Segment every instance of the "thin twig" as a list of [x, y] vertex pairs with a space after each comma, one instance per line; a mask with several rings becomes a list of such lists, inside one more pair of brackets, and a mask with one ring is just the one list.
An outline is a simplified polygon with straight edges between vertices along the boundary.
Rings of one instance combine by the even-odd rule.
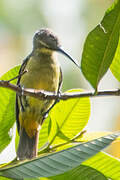
[[82, 131], [75, 136], [71, 139], [70, 138], [67, 142], [63, 143], [53, 146], [50, 145], [53, 143], [49, 143], [46, 147], [39, 151], [39, 155], [47, 152], [47, 153], [51, 151], [55, 151], [57, 148], [67, 145], [71, 143], [80, 143], [83, 141], [77, 141], [78, 138], [82, 138], [83, 136], [86, 132], [86, 130], [84, 130]]
[[33, 89], [27, 88], [22, 88], [16, 85], [9, 83], [9, 81], [5, 81], [1, 80], [0, 83], [0, 87], [2, 87], [10, 89], [21, 95], [29, 96], [39, 99], [58, 99], [65, 100], [73, 98], [86, 97], [92, 97], [109, 96], [120, 96], [120, 89], [106, 90], [102, 90], [97, 92], [97, 94], [96, 94], [93, 92], [78, 92], [72, 93], [74, 92], [70, 93], [63, 93], [59, 95], [55, 94], [55, 93], [42, 90]]
[[17, 79], [23, 75], [28, 71], [26, 70], [24, 71], [15, 77], [7, 81], [8, 82], [10, 82], [16, 79]]
[[[82, 131], [77, 135], [71, 139], [64, 143], [60, 144], [57, 145], [50, 148], [49, 150], [53, 151], [54, 150], [62, 146], [64, 146], [71, 143], [79, 143], [83, 141], [75, 141], [79, 138], [83, 138], [82, 137], [86, 132], [86, 130], [85, 130], [83, 131]], [[49, 147], [49, 146], [48, 145], [48, 147]]]

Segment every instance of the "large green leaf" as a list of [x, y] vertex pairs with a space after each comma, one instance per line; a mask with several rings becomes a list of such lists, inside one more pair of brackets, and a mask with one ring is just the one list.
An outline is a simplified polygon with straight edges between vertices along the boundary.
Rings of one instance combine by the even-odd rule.
[[120, 82], [120, 38], [119, 41], [118, 46], [116, 51], [115, 56], [112, 63], [110, 67], [111, 71], [117, 80]]
[[[120, 160], [106, 153], [101, 152], [96, 155], [90, 158], [86, 161], [82, 163], [82, 165], [81, 165], [74, 169], [61, 175], [49, 178], [43, 178], [43, 180], [49, 179], [54, 180], [59, 180], [59, 177], [61, 177], [61, 179], [68, 178], [72, 180], [72, 178], [75, 179], [79, 178], [78, 179], [78, 180], [85, 179], [84, 174], [86, 175], [86, 180], [87, 180], [87, 174], [88, 176], [89, 174], [88, 179], [89, 180], [89, 178], [93, 178], [93, 179], [98, 177], [99, 178], [97, 179], [102, 178], [102, 174], [98, 174], [99, 171], [100, 172], [104, 174], [104, 175], [108, 180], [108, 178], [116, 180], [119, 180], [120, 178]], [[84, 166], [81, 166], [84, 165], [86, 165], [86, 169], [84, 172]], [[89, 169], [90, 167], [94, 168], [95, 169]], [[94, 170], [96, 169], [98, 172], [96, 172]], [[76, 172], [78, 174], [73, 174]], [[75, 177], [76, 176], [78, 177]]]
[[[50, 143], [57, 144], [65, 142], [72, 138], [81, 131], [83, 130], [87, 123], [90, 115], [90, 99], [88, 98], [72, 98], [74, 99], [69, 99], [65, 101], [62, 101], [62, 100], [52, 109], [50, 113], [51, 123], [51, 129], [49, 138], [50, 142]], [[72, 89], [74, 90], [69, 90], [68, 93], [74, 93], [83, 91], [84, 90], [76, 89]]]
[[39, 180], [67, 180], [65, 179], [72, 180], [107, 180], [107, 179], [103, 174], [96, 170], [88, 166], [82, 165], [81, 165], [76, 168], [74, 168], [74, 169], [63, 174], [48, 178], [42, 178]]
[[[11, 140], [13, 135], [12, 132], [13, 131], [12, 128], [15, 121], [15, 92], [12, 91], [5, 88], [0, 87], [0, 152], [9, 144]], [[15, 67], [9, 71], [0, 78], [0, 80], [8, 80], [18, 75], [19, 67]], [[15, 80], [11, 82], [14, 83], [17, 81]]]
[[[107, 180], [107, 179], [103, 174], [96, 170], [88, 166], [82, 165], [78, 166], [78, 167], [71, 170], [63, 174], [55, 176], [48, 178], [28, 178], [25, 180], [40, 180], [38, 179], [43, 180], [66, 180], [68, 178], [70, 180], [84, 180], [82, 179], [87, 180]], [[1, 177], [0, 180], [9, 180], [9, 178]]]
[[0, 175], [2, 176], [19, 179], [22, 178], [42, 177], [46, 177], [58, 175], [70, 170], [78, 166], [83, 162], [97, 153], [107, 146], [117, 138], [120, 134], [120, 133], [116, 133], [111, 135], [106, 136], [90, 141], [89, 142], [80, 144], [68, 149], [54, 153], [48, 154], [49, 155], [44, 155], [35, 159], [28, 161], [27, 160], [23, 162], [18, 163], [15, 165], [10, 165], [10, 164], [1, 168], [0, 171]]
[[100, 24], [93, 30], [89, 33], [87, 38], [85, 42], [82, 56], [82, 60], [81, 65], [82, 71], [87, 80], [88, 80], [95, 89], [97, 89], [98, 84], [101, 79], [107, 71], [114, 57], [118, 43], [119, 38], [120, 22], [120, 0], [117, 0], [106, 12], [104, 17]]
[[93, 157], [84, 162], [83, 164], [91, 167], [94, 168], [102, 173], [108, 178], [115, 180], [119, 180], [120, 178], [120, 160], [105, 153], [99, 152], [101, 153], [99, 153]]

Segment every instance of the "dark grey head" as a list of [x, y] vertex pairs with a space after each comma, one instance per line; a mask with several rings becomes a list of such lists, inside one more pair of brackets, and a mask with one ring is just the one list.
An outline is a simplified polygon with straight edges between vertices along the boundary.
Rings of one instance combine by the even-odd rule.
[[33, 44], [35, 47], [42, 48], [44, 47], [45, 48], [53, 50], [56, 50], [61, 46], [57, 36], [50, 30], [48, 29], [41, 29], [35, 33], [33, 40]]
[[47, 50], [56, 51], [61, 53], [68, 57], [71, 61], [73, 61], [79, 68], [79, 66], [75, 60], [73, 60], [73, 58], [64, 51], [57, 36], [50, 30], [48, 29], [40, 29], [40, 30], [36, 32], [33, 38], [33, 46], [34, 50], [36, 48], [41, 48], [39, 49], [43, 48]]

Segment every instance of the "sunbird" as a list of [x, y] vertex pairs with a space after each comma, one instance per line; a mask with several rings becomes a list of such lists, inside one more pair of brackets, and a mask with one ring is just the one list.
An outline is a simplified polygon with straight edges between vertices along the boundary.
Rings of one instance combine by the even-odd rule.
[[[73, 61], [75, 65], [79, 67], [76, 61], [64, 51], [57, 36], [49, 29], [43, 28], [36, 32], [33, 38], [33, 48], [31, 53], [26, 57], [21, 66], [19, 73], [19, 75], [25, 71], [28, 71], [18, 78], [17, 85], [23, 88], [31, 88], [39, 90], [43, 90], [52, 92], [56, 93], [60, 93], [60, 90], [62, 82], [62, 72], [57, 58], [55, 52], [59, 52], [63, 54], [68, 57], [72, 61]], [[56, 104], [56, 100], [47, 100], [49, 99], [41, 100], [37, 99], [33, 97], [22, 95], [16, 94], [16, 121], [17, 125], [18, 133], [20, 137], [19, 142], [17, 153], [17, 157], [19, 160], [30, 159], [37, 156], [38, 149], [39, 131], [45, 119], [46, 115], [52, 107]]]

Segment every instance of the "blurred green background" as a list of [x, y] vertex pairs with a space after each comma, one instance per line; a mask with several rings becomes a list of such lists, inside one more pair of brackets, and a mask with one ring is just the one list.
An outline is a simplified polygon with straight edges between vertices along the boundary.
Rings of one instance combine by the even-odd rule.
[[[24, 58], [31, 52], [32, 48], [32, 38], [35, 32], [39, 29], [43, 27], [47, 27], [51, 29], [58, 35], [65, 50], [72, 56], [80, 63], [83, 46], [85, 39], [87, 35], [101, 20], [104, 15], [105, 10], [109, 7], [113, 0], [86, 0], [82, 1], [78, 0], [63, 0], [59, 1], [53, 0], [24, 0], [20, 1], [12, 0], [0, 0], [0, 76], [14, 66], [21, 63]], [[90, 120], [86, 129], [90, 131], [101, 131], [105, 130], [109, 131], [114, 130], [119, 127], [118, 123], [120, 118], [119, 117], [119, 107], [120, 103], [118, 97], [108, 98], [96, 98], [92, 99], [92, 104], [91, 116]], [[88, 83], [84, 78], [80, 71], [69, 61], [64, 57], [62, 55], [58, 55], [59, 60], [62, 67], [64, 79], [63, 80], [63, 91], [73, 88], [83, 88], [88, 90], [92, 90], [91, 86]], [[109, 71], [105, 76], [101, 82], [99, 88], [102, 89], [115, 88], [119, 86], [118, 82], [115, 79]], [[10, 157], [10, 153], [11, 151], [11, 158], [14, 151], [12, 150], [13, 142], [10, 147], [10, 151], [5, 151], [0, 155], [0, 161], [2, 161], [4, 156], [7, 161]], [[114, 154], [118, 155], [114, 150]]]
[[[97, 0], [88, 0], [82, 1], [76, 0], [74, 3], [73, 0], [68, 0], [64, 1], [64, 0], [59, 1], [51, 0], [50, 2], [47, 0], [25, 0], [19, 1], [13, 0], [7, 1], [9, 0], [1, 0], [0, 3], [0, 51], [1, 49], [0, 58], [0, 74], [4, 73], [5, 71], [19, 63], [21, 63], [24, 58], [31, 52], [32, 48], [32, 38], [35, 32], [39, 29], [43, 27], [47, 27], [52, 29], [60, 38], [62, 44], [67, 51], [75, 58], [80, 62], [82, 49], [86, 35], [93, 28], [99, 23], [106, 9], [111, 3], [113, 1]], [[64, 73], [64, 79], [65, 83], [63, 84], [63, 88], [65, 89], [84, 86], [85, 82], [81, 81], [80, 71], [71, 63], [67, 59], [62, 56], [59, 57]], [[71, 81], [67, 81], [70, 77]]]

